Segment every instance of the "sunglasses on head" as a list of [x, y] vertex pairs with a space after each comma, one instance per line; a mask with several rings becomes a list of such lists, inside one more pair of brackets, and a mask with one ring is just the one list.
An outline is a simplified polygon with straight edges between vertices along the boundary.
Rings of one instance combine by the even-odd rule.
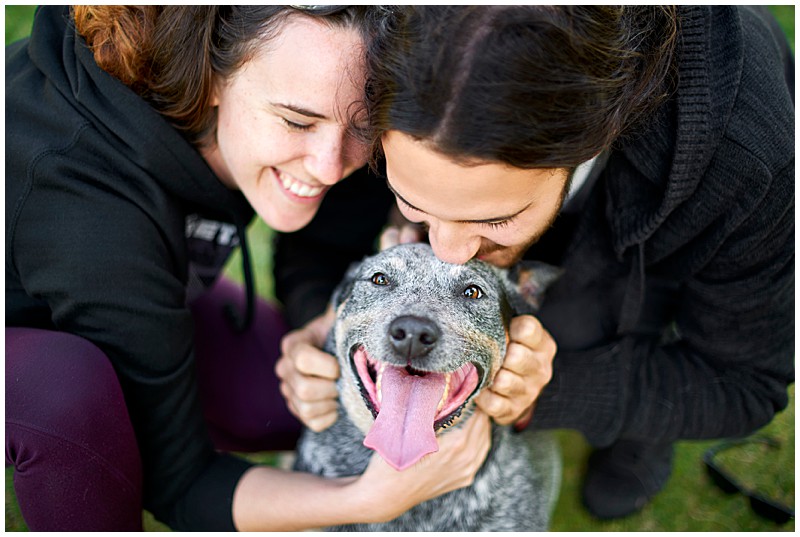
[[755, 437], [751, 438], [735, 440], [724, 442], [707, 450], [702, 459], [708, 474], [717, 487], [728, 494], [739, 493], [748, 498], [751, 508], [755, 514], [778, 524], [784, 524], [795, 517], [793, 509], [746, 487], [742, 484], [715, 462], [715, 456], [719, 453], [736, 446], [754, 443], [760, 443], [773, 448], [779, 447], [779, 443], [775, 439], [764, 437]]

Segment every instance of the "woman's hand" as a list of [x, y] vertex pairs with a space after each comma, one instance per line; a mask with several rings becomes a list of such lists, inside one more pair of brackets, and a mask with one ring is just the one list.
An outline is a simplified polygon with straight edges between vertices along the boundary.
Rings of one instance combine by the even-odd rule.
[[373, 456], [364, 474], [352, 483], [355, 499], [367, 505], [366, 522], [384, 522], [394, 519], [418, 504], [454, 490], [471, 485], [477, 472], [483, 464], [491, 444], [491, 431], [488, 416], [477, 408], [474, 414], [461, 427], [454, 429], [439, 437], [439, 451], [427, 455], [412, 467], [400, 472], [391, 467], [377, 453]]
[[305, 327], [291, 332], [284, 337], [281, 343], [282, 354], [275, 366], [276, 375], [281, 379], [280, 390], [284, 397], [291, 412], [311, 430], [318, 432], [330, 427], [337, 419], [337, 393], [336, 382], [339, 376], [339, 368], [337, 358], [321, 350], [334, 321], [334, 313], [330, 308], [326, 313], [309, 322]]
[[243, 474], [234, 492], [233, 505], [234, 524], [239, 531], [297, 531], [342, 524], [380, 522], [392, 520], [416, 505], [450, 491], [470, 485], [489, 451], [491, 437], [488, 417], [477, 409], [474, 415], [461, 428], [452, 429], [440, 438], [440, 451], [426, 456], [415, 465], [400, 473], [374, 454], [364, 474], [358, 476], [327, 478], [301, 472], [292, 472], [270, 467], [254, 466]]
[[477, 405], [493, 418], [495, 422], [503, 425], [514, 424], [520, 428], [526, 426], [531, 418], [536, 399], [552, 377], [552, 365], [557, 349], [555, 341], [535, 317], [528, 315], [513, 317], [509, 330], [510, 340], [503, 365], [489, 389], [482, 392], [476, 400]]

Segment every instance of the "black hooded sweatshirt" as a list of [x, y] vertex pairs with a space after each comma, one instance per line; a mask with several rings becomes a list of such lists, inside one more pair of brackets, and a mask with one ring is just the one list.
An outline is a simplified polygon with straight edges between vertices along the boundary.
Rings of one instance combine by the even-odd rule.
[[144, 506], [175, 530], [233, 530], [231, 504], [234, 487], [249, 463], [214, 451], [205, 426], [194, 379], [193, 320], [187, 304], [214, 280], [254, 213], [242, 195], [225, 187], [194, 148], [141, 98], [100, 68], [71, 23], [68, 7], [40, 7], [31, 37], [6, 47], [6, 324], [59, 330], [82, 336], [97, 345], [109, 357], [120, 379], [144, 464]]

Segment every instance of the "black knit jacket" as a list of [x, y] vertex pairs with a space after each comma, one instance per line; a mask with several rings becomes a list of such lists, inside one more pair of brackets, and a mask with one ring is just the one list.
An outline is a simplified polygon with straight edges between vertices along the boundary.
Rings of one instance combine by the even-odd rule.
[[[677, 91], [639, 134], [618, 143], [578, 215], [562, 214], [544, 237], [525, 256], [558, 263], [566, 272], [549, 291], [539, 317], [558, 343], [553, 378], [537, 401], [532, 427], [569, 428], [581, 431], [596, 446], [606, 446], [621, 438], [655, 442], [743, 435], [767, 423], [787, 402], [787, 386], [794, 380], [794, 124], [792, 61], [763, 11], [733, 7], [694, 6], [681, 8]], [[324, 209], [306, 230], [280, 237], [276, 261], [277, 288], [295, 325], [323, 309], [326, 297], [346, 263], [371, 249], [372, 241], [362, 241], [358, 252], [353, 234], [379, 228], [388, 207], [385, 196], [356, 203], [332, 191]]]

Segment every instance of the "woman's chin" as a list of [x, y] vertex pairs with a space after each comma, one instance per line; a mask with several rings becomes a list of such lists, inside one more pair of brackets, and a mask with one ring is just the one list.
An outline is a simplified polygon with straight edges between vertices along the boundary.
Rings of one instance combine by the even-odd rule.
[[276, 231], [286, 233], [294, 232], [299, 230], [306, 226], [313, 218], [319, 206], [313, 207], [306, 207], [305, 210], [282, 210], [284, 211], [267, 210], [264, 214], [258, 213], [267, 226]]

